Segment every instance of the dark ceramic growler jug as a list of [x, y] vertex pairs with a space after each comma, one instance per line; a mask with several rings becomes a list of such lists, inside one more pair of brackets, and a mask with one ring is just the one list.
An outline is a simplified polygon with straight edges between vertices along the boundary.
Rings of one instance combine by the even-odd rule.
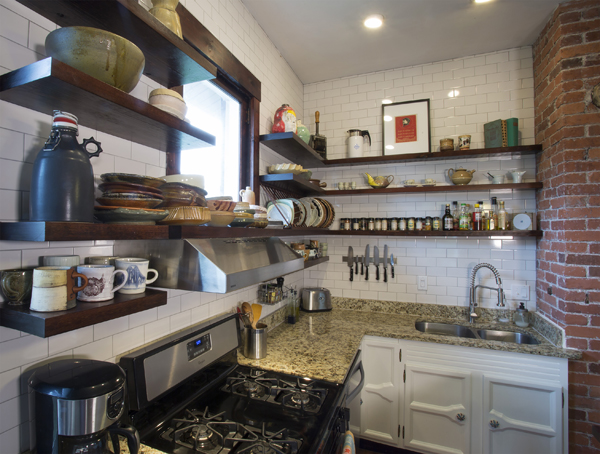
[[[65, 112], [54, 111], [53, 123], [51, 133], [42, 150], [38, 153], [33, 168], [30, 197], [30, 221], [58, 221], [93, 222], [94, 198], [94, 177], [90, 158], [99, 155], [102, 151], [99, 143], [92, 138], [84, 140], [82, 144], [77, 142], [78, 130], [78, 120], [76, 116]], [[89, 152], [85, 147], [91, 142], [97, 146], [96, 152]]]

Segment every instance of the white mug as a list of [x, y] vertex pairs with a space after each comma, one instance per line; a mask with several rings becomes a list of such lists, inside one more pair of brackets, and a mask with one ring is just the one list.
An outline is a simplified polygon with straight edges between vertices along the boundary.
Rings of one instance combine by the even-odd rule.
[[80, 257], [77, 255], [59, 255], [55, 256], [42, 256], [42, 266], [63, 266], [72, 267], [80, 265]]
[[[74, 267], [52, 266], [35, 267], [33, 274], [33, 283], [30, 309], [34, 311], [43, 312], [50, 312], [67, 310], [76, 306], [76, 296], [78, 292], [87, 286], [88, 281], [87, 276], [78, 273]], [[83, 285], [78, 287], [75, 285], [78, 277], [83, 280]]]
[[[115, 267], [111, 265], [82, 265], [77, 267], [77, 272], [87, 276], [88, 280], [88, 285], [82, 290], [78, 292], [77, 299], [81, 301], [92, 302], [108, 301], [114, 298], [114, 292], [120, 289], [126, 284], [128, 276], [127, 271], [121, 269], [115, 270]], [[114, 286], [114, 277], [119, 274], [123, 275], [122, 282], [118, 286]]]
[[[128, 294], [136, 294], [145, 292], [146, 285], [155, 282], [158, 277], [158, 271], [154, 269], [149, 269], [149, 260], [141, 258], [116, 258], [116, 268], [118, 269], [127, 271], [127, 278], [124, 286], [118, 290], [119, 293]], [[154, 273], [154, 277], [148, 281], [147, 277], [150, 272]]]

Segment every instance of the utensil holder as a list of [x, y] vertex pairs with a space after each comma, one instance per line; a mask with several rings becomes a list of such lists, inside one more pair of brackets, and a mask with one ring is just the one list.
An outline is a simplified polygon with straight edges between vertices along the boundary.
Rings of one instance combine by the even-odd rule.
[[242, 334], [243, 352], [244, 356], [250, 359], [261, 359], [267, 356], [267, 325], [263, 323], [257, 323], [257, 329], [245, 327]]

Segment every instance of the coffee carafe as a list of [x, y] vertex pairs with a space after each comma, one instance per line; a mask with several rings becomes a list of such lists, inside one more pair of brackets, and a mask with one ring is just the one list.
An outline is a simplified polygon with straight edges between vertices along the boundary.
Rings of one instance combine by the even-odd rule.
[[349, 135], [348, 140], [348, 145], [347, 149], [349, 158], [359, 158], [363, 156], [370, 151], [371, 142], [371, 138], [368, 130], [351, 129], [347, 131]]
[[139, 436], [135, 428], [120, 424], [119, 420], [124, 413], [125, 393], [125, 374], [120, 366], [112, 363], [90, 360], [67, 359], [53, 362], [35, 369], [29, 380], [30, 430], [31, 452], [41, 454], [104, 454], [120, 452], [118, 434], [126, 437], [130, 454], [137, 454], [140, 446]]

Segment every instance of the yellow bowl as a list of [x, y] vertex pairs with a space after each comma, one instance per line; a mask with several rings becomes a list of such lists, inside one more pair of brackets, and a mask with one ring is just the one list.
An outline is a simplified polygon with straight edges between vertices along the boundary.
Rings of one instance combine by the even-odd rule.
[[129, 93], [133, 90], [139, 81], [145, 66], [145, 58], [142, 52], [135, 44], [124, 38], [104, 30], [88, 27], [75, 26], [60, 28], [51, 32], [45, 39], [46, 54], [60, 61], [125, 92]]

